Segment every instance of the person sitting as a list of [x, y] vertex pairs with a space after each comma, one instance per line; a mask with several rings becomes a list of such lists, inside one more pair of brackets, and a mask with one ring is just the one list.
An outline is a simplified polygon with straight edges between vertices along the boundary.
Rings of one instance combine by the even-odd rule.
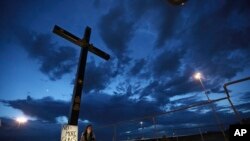
[[96, 141], [95, 136], [94, 134], [92, 125], [87, 125], [84, 131], [81, 136], [80, 141]]

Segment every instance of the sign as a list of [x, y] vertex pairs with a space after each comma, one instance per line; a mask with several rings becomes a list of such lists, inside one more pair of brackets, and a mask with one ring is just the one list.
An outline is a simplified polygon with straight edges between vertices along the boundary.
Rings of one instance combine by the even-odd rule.
[[70, 125], [63, 125], [61, 135], [61, 141], [78, 141], [78, 126]]

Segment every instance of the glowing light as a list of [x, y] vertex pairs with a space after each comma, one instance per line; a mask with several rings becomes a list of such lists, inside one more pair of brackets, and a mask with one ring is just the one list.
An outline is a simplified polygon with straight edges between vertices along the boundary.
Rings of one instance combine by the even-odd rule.
[[24, 124], [29, 120], [25, 117], [17, 117], [16, 119], [16, 123], [17, 122], [20, 124]]
[[143, 123], [141, 120], [140, 124], [142, 125]]
[[197, 72], [194, 76], [195, 79], [200, 80], [202, 76], [203, 75], [199, 72]]

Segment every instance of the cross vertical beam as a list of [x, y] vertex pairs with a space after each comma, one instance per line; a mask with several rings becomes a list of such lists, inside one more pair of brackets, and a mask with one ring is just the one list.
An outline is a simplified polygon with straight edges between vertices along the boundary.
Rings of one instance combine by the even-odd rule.
[[84, 36], [83, 39], [81, 39], [72, 34], [67, 31], [56, 25], [54, 26], [53, 32], [62, 37], [81, 47], [81, 51], [79, 61], [75, 82], [71, 104], [70, 112], [68, 122], [69, 125], [78, 125], [78, 121], [80, 110], [81, 99], [84, 83], [84, 77], [87, 60], [88, 51], [89, 51], [102, 58], [109, 61], [110, 55], [97, 48], [92, 44], [89, 44], [91, 32], [91, 28], [87, 26], [85, 30]]
[[[77, 125], [78, 123], [79, 114], [80, 110], [80, 105], [82, 92], [84, 84], [84, 79], [85, 75], [84, 74], [86, 66], [88, 52], [88, 48], [81, 48], [81, 51], [79, 61], [78, 68], [75, 80], [75, 82], [72, 99], [71, 101], [71, 105], [69, 118], [68, 123], [70, 125]], [[83, 40], [85, 40], [88, 45], [89, 42], [91, 33], [91, 29], [88, 27], [86, 27], [84, 36]]]

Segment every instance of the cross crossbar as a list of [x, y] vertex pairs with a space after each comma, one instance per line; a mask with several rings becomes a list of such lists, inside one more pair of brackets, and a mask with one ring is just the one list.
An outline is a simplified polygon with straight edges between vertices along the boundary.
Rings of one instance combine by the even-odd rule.
[[[72, 34], [64, 29], [56, 25], [55, 24], [53, 31], [55, 33], [60, 36], [64, 38], [81, 47], [87, 48], [88, 50], [89, 51], [102, 58], [106, 60], [109, 60], [110, 59], [110, 55], [97, 48], [92, 44], [87, 43], [85, 39], [81, 39]], [[91, 31], [91, 28], [90, 27], [86, 27], [88, 28], [86, 29]]]

